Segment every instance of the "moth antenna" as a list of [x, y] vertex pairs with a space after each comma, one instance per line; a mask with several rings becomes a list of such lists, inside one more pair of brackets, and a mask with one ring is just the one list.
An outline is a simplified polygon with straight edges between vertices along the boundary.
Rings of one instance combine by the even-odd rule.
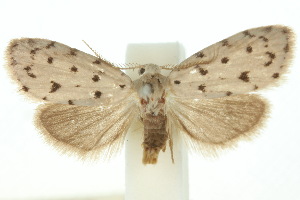
[[113, 65], [121, 69], [134, 69], [143, 67], [145, 65], [143, 65], [136, 63], [124, 63], [126, 64], [119, 63], [115, 64], [117, 63], [112, 63]]
[[95, 55], [97, 57], [101, 59], [103, 58], [99, 55], [101, 54], [98, 54], [98, 52], [91, 48], [89, 44], [83, 40], [82, 40], [85, 44]]
[[85, 44], [85, 46], [86, 44], [88, 48], [94, 53], [96, 57], [109, 64], [113, 66], [113, 67], [120, 68], [120, 67], [115, 66], [115, 64], [103, 58], [97, 51], [92, 48], [91, 48], [89, 44], [83, 40], [82, 40]]

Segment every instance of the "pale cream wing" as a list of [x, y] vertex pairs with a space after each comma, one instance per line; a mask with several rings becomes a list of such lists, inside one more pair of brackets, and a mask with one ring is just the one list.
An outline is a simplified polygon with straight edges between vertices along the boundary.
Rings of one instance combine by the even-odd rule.
[[264, 88], [277, 83], [287, 70], [293, 54], [294, 38], [292, 30], [284, 26], [274, 25], [276, 26], [261, 27], [247, 30], [234, 35], [226, 39], [212, 45], [193, 55], [184, 61], [170, 73], [169, 78], [171, 91], [175, 96], [187, 98], [211, 98], [228, 96], [237, 94], [241, 94]]
[[184, 137], [186, 142], [192, 150], [200, 151], [207, 150], [206, 146], [210, 150], [214, 150], [221, 147], [226, 147], [233, 144], [238, 140], [243, 138], [247, 138], [257, 132], [257, 129], [261, 127], [262, 123], [268, 112], [268, 107], [265, 101], [259, 95], [237, 95], [221, 98], [196, 100], [177, 98], [167, 98], [167, 115], [170, 125], [176, 127], [183, 133], [179, 135]]
[[13, 39], [6, 50], [7, 64], [12, 76], [20, 85], [24, 93], [39, 100], [43, 100], [52, 103], [57, 103], [75, 105], [108, 105], [116, 103], [122, 100], [128, 96], [133, 92], [131, 79], [125, 74], [120, 69], [116, 68], [106, 61], [57, 42], [44, 39], [33, 38]]
[[124, 138], [130, 126], [137, 118], [139, 110], [135, 103], [129, 98], [121, 103], [113, 105], [109, 107], [82, 106], [58, 104], [46, 104], [39, 107], [36, 116], [36, 124], [48, 141], [60, 150], [64, 152], [75, 153], [79, 154], [81, 156], [90, 155], [97, 156], [101, 151], [101, 158], [106, 157], [118, 151], [123, 144]]

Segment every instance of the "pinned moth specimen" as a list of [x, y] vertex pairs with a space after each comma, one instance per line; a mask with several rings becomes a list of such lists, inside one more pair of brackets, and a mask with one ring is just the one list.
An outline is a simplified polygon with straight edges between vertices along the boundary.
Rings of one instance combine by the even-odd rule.
[[[147, 164], [156, 164], [159, 153], [165, 150], [168, 142], [172, 153], [172, 136], [177, 133], [185, 142], [188, 147], [195, 151], [214, 151], [233, 145], [241, 139], [250, 137], [257, 132], [266, 116], [268, 109], [267, 103], [261, 96], [248, 92], [253, 92], [276, 85], [287, 70], [292, 58], [294, 42], [293, 32], [288, 27], [277, 25], [246, 30], [214, 44], [196, 53], [173, 68], [150, 64], [136, 66], [140, 78], [133, 81], [118, 67], [98, 56], [93, 56], [57, 42], [44, 39], [32, 38], [13, 39], [6, 50], [7, 66], [12, 78], [19, 83], [23, 93], [34, 99], [46, 102], [38, 107], [35, 122], [40, 131], [50, 142], [61, 150], [76, 153], [81, 156], [112, 154], [118, 151], [122, 146], [128, 129], [134, 121], [139, 120], [144, 125], [143, 136], [143, 154], [142, 163]], [[160, 73], [162, 68], [170, 71], [169, 75], [165, 76]]]

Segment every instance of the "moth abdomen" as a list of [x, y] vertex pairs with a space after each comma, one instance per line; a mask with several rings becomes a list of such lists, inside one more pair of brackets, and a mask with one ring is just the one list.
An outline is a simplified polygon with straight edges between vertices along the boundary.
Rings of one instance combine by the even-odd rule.
[[165, 113], [160, 113], [156, 116], [154, 116], [150, 114], [147, 114], [143, 120], [144, 126], [144, 141], [142, 145], [144, 149], [143, 154], [143, 163], [146, 164], [156, 164], [157, 160], [160, 150], [165, 151], [166, 147], [166, 142], [169, 138], [167, 133], [166, 130], [166, 123], [167, 117], [163, 114]]

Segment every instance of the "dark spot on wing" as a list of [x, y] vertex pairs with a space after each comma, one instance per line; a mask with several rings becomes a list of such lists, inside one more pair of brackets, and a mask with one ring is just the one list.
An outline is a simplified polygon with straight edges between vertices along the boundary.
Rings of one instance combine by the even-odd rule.
[[265, 62], [264, 66], [266, 67], [272, 64], [273, 63], [273, 59], [277, 58], [276, 57], [275, 53], [269, 52], [269, 51], [265, 53], [269, 56], [270, 60], [267, 62]]
[[254, 90], [257, 90], [258, 88], [258, 86], [256, 85], [254, 85]]
[[227, 97], [228, 96], [232, 95], [232, 92], [228, 91], [226, 93]]
[[32, 69], [30, 68], [32, 67], [28, 66], [24, 68], [24, 70], [29, 71]]
[[139, 73], [138, 71], [139, 75], [141, 75], [146, 71], [144, 70], [146, 69], [143, 68], [139, 69]]
[[208, 70], [204, 70], [204, 69], [200, 67], [199, 70], [200, 74], [204, 76], [205, 75], [208, 73]]
[[78, 50], [74, 48], [70, 48], [70, 55], [75, 56], [77, 56], [77, 53], [76, 53]]
[[264, 37], [265, 36], [260, 36], [259, 39], [262, 39], [264, 42], [268, 42], [269, 41], [268, 38]]
[[255, 37], [255, 35], [250, 33], [247, 29], [246, 31], [243, 32], [244, 35], [250, 37], [250, 38]]
[[239, 79], [243, 80], [245, 82], [249, 82], [249, 78], [248, 75], [249, 71], [244, 71], [246, 72], [242, 72], [239, 77]]
[[50, 64], [54, 63], [53, 62], [53, 57], [48, 57], [47, 62]]
[[36, 75], [32, 73], [27, 72], [28, 76], [32, 78], [36, 78]]
[[271, 59], [275, 59], [276, 57], [274, 53], [268, 51], [267, 53], [266, 51], [267, 56], [268, 54]]
[[264, 31], [267, 33], [271, 32], [273, 27], [271, 26], [267, 26], [269, 27], [265, 27]]
[[203, 52], [198, 52], [194, 55], [196, 55], [196, 57], [203, 58], [205, 56]]
[[101, 60], [99, 59], [98, 59], [94, 61], [93, 64], [101, 64]]
[[126, 85], [119, 85], [121, 89], [122, 87], [122, 89], [125, 88]]
[[23, 91], [28, 92], [29, 90], [29, 88], [25, 86], [23, 86], [22, 89]]
[[11, 65], [14, 66], [18, 64], [16, 60], [12, 57], [10, 58], [11, 60]]
[[27, 73], [28, 76], [32, 78], [36, 78], [36, 75], [30, 72], [31, 71], [31, 67], [29, 66], [25, 67], [24, 69]]
[[248, 46], [246, 49], [247, 52], [250, 53], [253, 51], [251, 46]]
[[46, 100], [47, 100], [47, 97], [44, 97], [41, 99]]
[[222, 63], [225, 64], [229, 61], [229, 58], [227, 57], [223, 57], [221, 60]]
[[78, 68], [73, 65], [70, 69], [72, 72], [78, 72]]
[[36, 54], [36, 52], [40, 50], [40, 48], [36, 48], [32, 50], [31, 50], [30, 54], [34, 54], [32, 55]]
[[36, 42], [32, 39], [28, 39], [28, 41], [27, 41], [30, 46], [33, 46], [35, 43]]
[[102, 93], [99, 91], [95, 91], [94, 94], [94, 98], [96, 99], [101, 97]]
[[265, 62], [264, 66], [266, 67], [272, 64], [272, 60], [271, 60], [267, 62]]
[[289, 52], [289, 48], [290, 50], [288, 42], [285, 47], [283, 49], [285, 53]]
[[97, 75], [94, 75], [92, 79], [94, 82], [98, 82], [100, 79], [101, 78]]
[[49, 93], [53, 93], [57, 91], [61, 86], [60, 84], [53, 81], [49, 82], [53, 84], [52, 85]]
[[288, 29], [284, 27], [282, 31], [283, 34], [285, 34], [289, 33], [289, 30]]
[[279, 73], [275, 73], [271, 76], [274, 78], [278, 78], [279, 77]]
[[222, 46], [225, 46], [230, 47], [230, 46], [227, 39], [220, 41], [222, 42]]
[[80, 85], [76, 85], [75, 87], [80, 87]]
[[56, 47], [54, 46], [55, 42], [53, 41], [52, 41], [48, 44], [47, 45], [45, 48], [48, 49], [51, 47]]
[[72, 100], [68, 100], [68, 104], [70, 105], [74, 105], [73, 101]]
[[198, 86], [198, 90], [201, 90], [202, 92], [206, 92], [205, 87], [206, 87], [205, 84], [200, 84], [202, 85]]
[[178, 80], [176, 80], [175, 79], [174, 84], [180, 84], [182, 82]]

